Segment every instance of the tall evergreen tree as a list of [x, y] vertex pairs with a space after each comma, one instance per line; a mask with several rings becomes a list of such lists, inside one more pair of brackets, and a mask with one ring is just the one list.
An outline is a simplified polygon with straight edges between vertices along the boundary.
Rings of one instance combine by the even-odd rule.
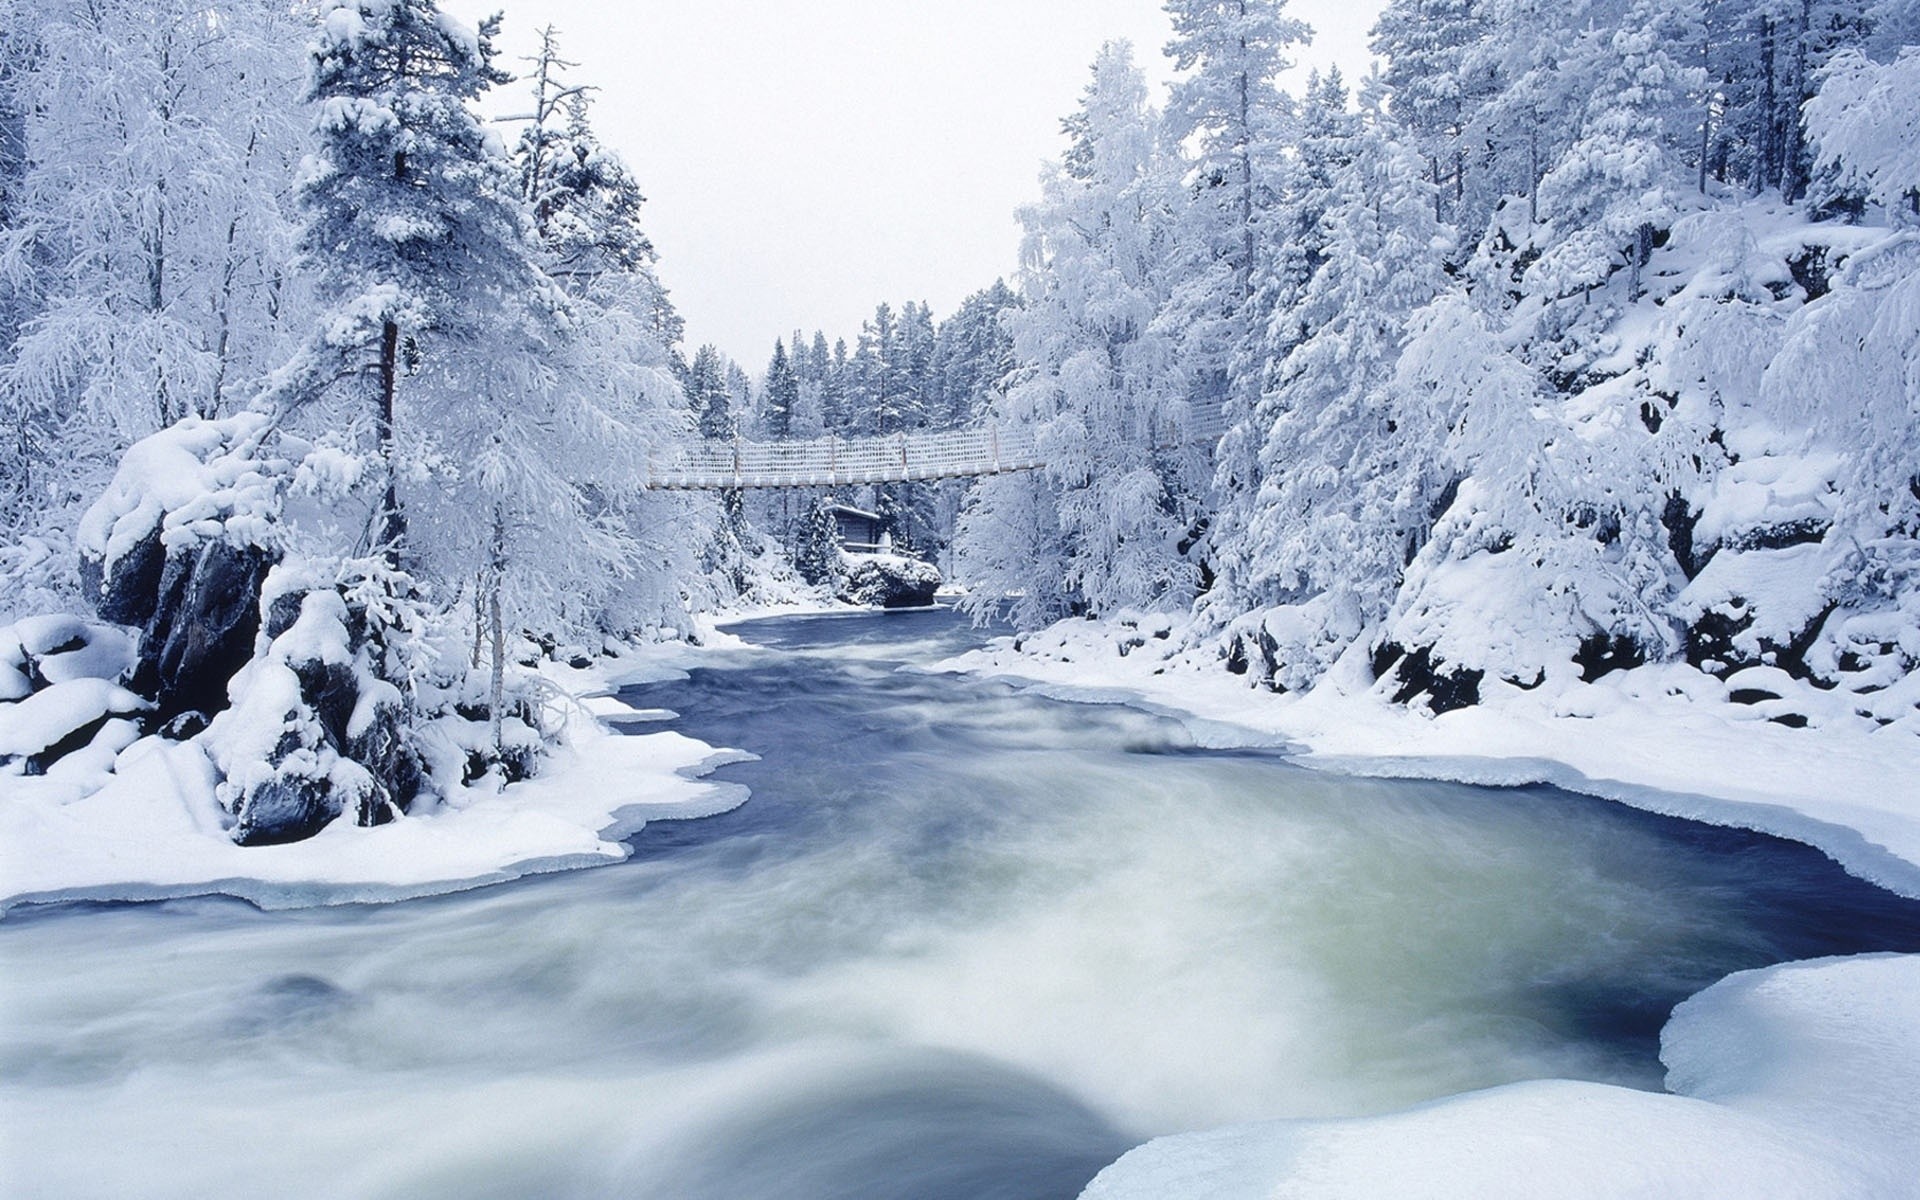
[[1170, 345], [1153, 321], [1166, 301], [1165, 253], [1171, 234], [1168, 216], [1178, 185], [1163, 150], [1142, 75], [1125, 43], [1110, 43], [1100, 52], [1077, 119], [1068, 122], [1070, 152], [1044, 178], [1042, 203], [1021, 213], [1027, 232], [1023, 286], [1029, 303], [1008, 317], [1021, 367], [1004, 403], [1004, 416], [1036, 425], [1048, 468], [1042, 473], [981, 481], [962, 516], [957, 546], [966, 576], [975, 587], [974, 612], [989, 611], [1014, 592], [1013, 615], [1021, 624], [1063, 616], [1076, 609], [1181, 608], [1191, 602], [1199, 576], [1180, 545], [1193, 517], [1179, 462], [1162, 451], [1162, 437], [1184, 401]]
[[[432, 354], [443, 371], [495, 343], [508, 314], [526, 314], [529, 300], [547, 289], [531, 259], [527, 230], [508, 166], [470, 106], [488, 89], [510, 78], [493, 63], [497, 17], [472, 30], [445, 16], [430, 0], [328, 0], [313, 51], [309, 99], [316, 108], [316, 149], [298, 188], [306, 225], [299, 245], [324, 309], [319, 332], [276, 390], [280, 399], [306, 405], [346, 389], [349, 417], [369, 422], [382, 464], [381, 490], [371, 531], [374, 543], [393, 553], [405, 531], [397, 456], [403, 376]], [[463, 402], [444, 395], [436, 403]]]
[[795, 417], [799, 404], [799, 380], [784, 344], [777, 340], [763, 386], [764, 397], [761, 418], [761, 427], [767, 437], [783, 441], [793, 436]]

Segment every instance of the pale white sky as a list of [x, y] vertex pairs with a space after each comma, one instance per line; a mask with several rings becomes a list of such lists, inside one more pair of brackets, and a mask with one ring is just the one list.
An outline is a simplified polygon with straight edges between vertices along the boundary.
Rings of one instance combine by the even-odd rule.
[[[1171, 73], [1161, 51], [1170, 29], [1157, 0], [442, 0], [444, 8], [468, 20], [504, 7], [506, 67], [518, 70], [539, 25], [556, 25], [578, 81], [597, 85], [596, 129], [630, 164], [648, 197], [645, 225], [661, 255], [661, 273], [688, 325], [688, 350], [712, 341], [755, 373], [765, 368], [775, 338], [818, 328], [850, 340], [877, 302], [927, 301], [943, 317], [967, 294], [1014, 270], [1020, 233], [1013, 210], [1035, 198], [1040, 164], [1060, 151], [1059, 120], [1073, 109], [1101, 41], [1124, 36], [1157, 82]], [[1315, 26], [1316, 42], [1296, 56], [1302, 64], [1337, 63], [1356, 79], [1368, 62], [1364, 41], [1382, 0], [1293, 0], [1287, 11]], [[493, 111], [514, 111], [520, 92], [514, 84]]]

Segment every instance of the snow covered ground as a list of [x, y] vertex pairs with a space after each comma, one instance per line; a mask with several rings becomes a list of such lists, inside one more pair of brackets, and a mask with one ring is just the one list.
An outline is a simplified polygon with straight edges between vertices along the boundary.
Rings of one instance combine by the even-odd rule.
[[[1920, 956], [1873, 956], [1791, 964], [1732, 976], [1679, 1006], [1662, 1037], [1670, 1096], [1569, 1080], [1517, 1084], [1376, 1117], [1337, 1121], [1287, 1121], [1156, 1139], [1109, 1166], [1085, 1193], [1089, 1200], [1484, 1197], [1920, 1197]], [[1140, 705], [1186, 717], [1201, 740], [1218, 745], [1283, 742], [1297, 748], [1305, 765], [1366, 774], [1432, 777], [1487, 784], [1547, 782], [1659, 812], [1779, 834], [1818, 846], [1854, 873], [1907, 896], [1920, 896], [1920, 740], [1904, 729], [1787, 728], [1727, 699], [1727, 686], [1685, 666], [1648, 666], [1592, 682], [1552, 681], [1534, 690], [1494, 689], [1481, 706], [1430, 717], [1376, 696], [1363, 657], [1350, 652], [1316, 691], [1302, 698], [1251, 690], [1203, 653], [1180, 651], [1179, 632], [1164, 619], [1131, 618], [1108, 624], [1074, 622], [958, 657], [942, 668], [1009, 677], [1067, 699]]]
[[610, 694], [624, 684], [673, 677], [701, 651], [680, 644], [641, 648], [583, 670], [551, 667], [548, 675], [570, 712], [563, 744], [537, 777], [496, 790], [484, 783], [376, 829], [337, 820], [312, 839], [284, 845], [239, 847], [228, 838], [226, 816], [214, 798], [215, 771], [200, 747], [148, 736], [125, 747], [99, 775], [55, 771], [46, 776], [0, 776], [0, 911], [22, 903], [82, 898], [139, 899], [208, 894], [236, 895], [267, 908], [394, 900], [483, 886], [531, 874], [621, 861], [630, 853], [622, 841], [648, 820], [698, 817], [725, 811], [746, 799], [741, 788], [701, 781], [714, 767], [741, 757], [671, 731], [631, 732], [669, 714], [631, 710]]

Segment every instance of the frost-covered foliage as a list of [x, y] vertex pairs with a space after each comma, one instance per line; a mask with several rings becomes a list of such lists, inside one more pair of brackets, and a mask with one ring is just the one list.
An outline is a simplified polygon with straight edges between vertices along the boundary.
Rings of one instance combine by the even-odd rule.
[[[50, 2], [6, 5], [0, 25], [0, 393], [0, 541], [61, 546], [73, 519], [105, 482], [119, 453], [136, 440], [186, 416], [215, 417], [236, 411], [285, 354], [303, 290], [285, 271], [292, 234], [286, 200], [291, 172], [300, 152], [297, 107], [306, 25], [286, 6], [244, 0], [212, 10], [200, 3]], [[0, 568], [0, 607], [37, 607], [70, 595], [73, 581], [56, 556], [13, 554]]]
[[474, 113], [476, 100], [507, 77], [493, 65], [494, 21], [472, 30], [424, 0], [332, 0], [307, 8], [108, 3], [7, 6], [0, 24], [0, 408], [8, 449], [0, 475], [0, 611], [44, 612], [82, 601], [138, 635], [130, 663], [88, 683], [43, 688], [32, 663], [74, 657], [31, 642], [0, 676], [8, 705], [30, 704], [31, 739], [74, 718], [50, 745], [7, 754], [22, 769], [56, 769], [63, 754], [106, 772], [127, 728], [201, 746], [214, 766], [234, 838], [248, 845], [307, 836], [338, 817], [374, 824], [491, 774], [504, 783], [530, 772], [548, 735], [520, 650], [561, 641], [595, 648], [632, 630], [686, 631], [693, 607], [723, 599], [700, 578], [699, 536], [720, 521], [697, 501], [646, 493], [642, 468], [653, 445], [690, 432], [676, 343], [681, 325], [657, 278], [632, 176], [593, 139], [583, 89], [565, 86], [550, 37], [535, 91], [539, 112], [516, 162]]
[[[988, 481], [977, 488], [960, 520], [958, 548], [961, 568], [975, 588], [968, 601], [976, 612], [990, 611], [1012, 593], [1018, 620], [1050, 619], [1081, 609], [1183, 608], [1192, 601], [1199, 575], [1185, 553], [1194, 516], [1191, 469], [1177, 433], [1186, 410], [1172, 340], [1153, 325], [1167, 298], [1168, 210], [1179, 196], [1142, 77], [1125, 42], [1104, 47], [1076, 118], [1067, 123], [1073, 139], [1063, 164], [1048, 170], [1042, 203], [1024, 212], [1027, 305], [1008, 317], [1020, 369], [1002, 404], [1003, 417], [1034, 425], [1047, 467], [1042, 475]], [[1017, 529], [1011, 554], [1003, 532]]]
[[[1440, 711], [1513, 689], [1679, 659], [1724, 680], [1725, 694], [1773, 720], [1913, 725], [1920, 509], [1920, 331], [1911, 226], [1920, 212], [1912, 6], [1854, 0], [1751, 6], [1704, 0], [1391, 0], [1374, 33], [1385, 67], [1351, 104], [1337, 79], [1314, 78], [1297, 101], [1273, 88], [1279, 53], [1291, 35], [1276, 5], [1173, 3], [1176, 99], [1157, 143], [1190, 154], [1180, 186], [1131, 212], [1109, 203], [1069, 212], [1058, 182], [1094, 165], [1091, 109], [1068, 119], [1075, 146], [1046, 196], [1063, 221], [1022, 279], [1029, 310], [1014, 328], [1085, 331], [1107, 368], [1071, 376], [1068, 333], [1019, 341], [1009, 402], [1053, 432], [1111, 425], [1059, 421], [1089, 410], [1085, 395], [1151, 396], [1162, 413], [1224, 399], [1227, 425], [1177, 548], [1193, 565], [1200, 594], [1187, 637], [1257, 683], [1291, 692], [1316, 686], [1347, 656], [1341, 687], [1372, 672], [1382, 696]], [[1075, 557], [1127, 559], [1168, 529], [1162, 493], [1116, 491], [1125, 463], [1096, 472], [1098, 528], [1080, 522], [1059, 468], [1086, 461], [1073, 440], [1048, 444], [1046, 474], [983, 481], [962, 519], [963, 569], [977, 609], [1003, 604], [1021, 626], [1101, 607]], [[1145, 288], [1092, 290], [1074, 245], [1162, 247]]]
[[[1311, 89], [1291, 188], [1275, 205], [1306, 233], [1306, 253], [1280, 281], [1266, 339], [1271, 357], [1258, 402], [1241, 436], [1260, 435], [1250, 470], [1226, 471], [1216, 481], [1222, 512], [1233, 514], [1219, 540], [1220, 581], [1207, 605], [1230, 615], [1279, 606], [1311, 605], [1344, 628], [1379, 620], [1392, 602], [1402, 568], [1425, 538], [1434, 502], [1451, 479], [1440, 454], [1453, 412], [1394, 377], [1409, 315], [1445, 289], [1441, 255], [1449, 239], [1431, 215], [1431, 189], [1419, 181], [1417, 166], [1378, 119], [1345, 117], [1346, 99], [1336, 77]], [[1292, 687], [1310, 680], [1332, 660], [1313, 654], [1290, 656]]]
[[1809, 138], [1816, 150], [1814, 168], [1819, 198], [1831, 204], [1855, 197], [1885, 210], [1890, 220], [1905, 227], [1920, 224], [1920, 131], [1920, 46], [1906, 46], [1891, 64], [1877, 64], [1856, 48], [1843, 51], [1828, 64], [1820, 91], [1805, 106]]

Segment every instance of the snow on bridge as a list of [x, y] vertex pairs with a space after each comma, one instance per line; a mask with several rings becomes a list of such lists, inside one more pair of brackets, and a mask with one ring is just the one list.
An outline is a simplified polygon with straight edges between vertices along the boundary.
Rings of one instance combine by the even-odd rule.
[[[771, 442], [703, 440], [666, 448], [649, 455], [646, 487], [658, 490], [769, 489], [937, 480], [985, 476], [1042, 469], [1047, 464], [1031, 424], [1000, 424], [963, 429], [913, 432], [861, 438], [825, 438]], [[1219, 405], [1193, 409], [1183, 421], [1155, 431], [1155, 448], [1216, 441], [1226, 426]]]

